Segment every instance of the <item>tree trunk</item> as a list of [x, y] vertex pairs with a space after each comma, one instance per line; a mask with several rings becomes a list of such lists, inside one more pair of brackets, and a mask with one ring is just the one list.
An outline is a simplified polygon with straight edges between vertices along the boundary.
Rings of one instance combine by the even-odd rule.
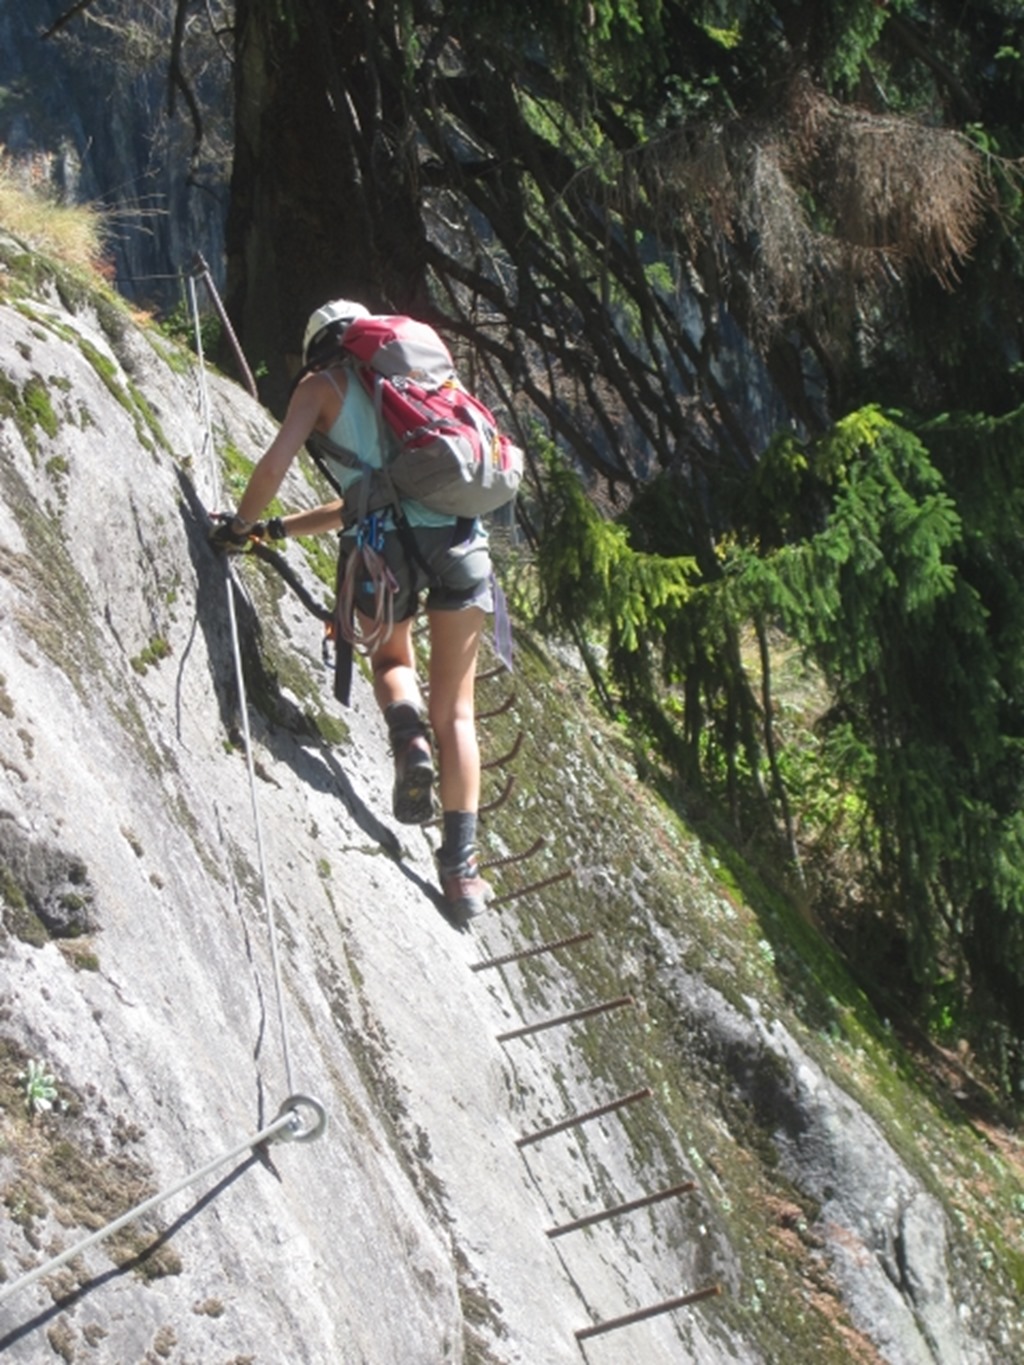
[[280, 412], [299, 361], [302, 333], [309, 314], [328, 298], [352, 297], [379, 311], [423, 311], [426, 299], [424, 234], [418, 207], [409, 128], [396, 75], [401, 49], [385, 45], [384, 28], [352, 0], [326, 7], [314, 0], [299, 0], [290, 8], [291, 24], [283, 23], [273, 0], [238, 0], [236, 14], [236, 147], [227, 238], [227, 306], [248, 358], [260, 376], [261, 398]]

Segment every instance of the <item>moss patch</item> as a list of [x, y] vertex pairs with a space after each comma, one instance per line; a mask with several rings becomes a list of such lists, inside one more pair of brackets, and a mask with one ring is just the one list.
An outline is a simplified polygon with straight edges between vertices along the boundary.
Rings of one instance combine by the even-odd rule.
[[[692, 972], [747, 1018], [754, 999], [766, 1020], [778, 1019], [828, 1076], [873, 1116], [901, 1158], [947, 1210], [960, 1285], [973, 1283], [986, 1304], [991, 1339], [1001, 1330], [995, 1305], [1018, 1297], [1024, 1247], [1024, 1161], [1008, 1159], [948, 1093], [941, 1093], [877, 1012], [784, 882], [773, 882], [707, 821], [696, 830], [677, 790], [656, 789], [641, 777], [631, 736], [594, 714], [584, 673], [554, 664], [539, 641], [519, 635], [515, 673], [478, 684], [478, 710], [496, 710], [514, 689], [514, 704], [479, 725], [485, 760], [510, 751], [522, 733], [511, 798], [483, 822], [483, 858], [518, 851], [544, 835], [545, 849], [528, 863], [490, 872], [499, 894], [572, 867], [573, 876], [505, 909], [525, 940], [557, 939], [586, 926], [598, 937], [556, 965], [541, 957], [514, 973], [529, 1013], [634, 992], [639, 1010], [575, 1031], [580, 1065], [612, 1095], [652, 1085], [655, 1099], [621, 1113], [644, 1186], [696, 1176], [702, 1191], [676, 1212], [688, 1256], [699, 1256], [700, 1224], [722, 1240], [742, 1268], [742, 1282], [713, 1309], [774, 1359], [812, 1359], [839, 1364], [877, 1359], [872, 1345], [855, 1330], [829, 1271], [815, 1207], [779, 1170], [771, 1110], [733, 1090], [729, 1076], [682, 1022], [673, 980], [679, 971]], [[766, 1048], [748, 1080], [748, 1093], [769, 1104], [786, 1090], [785, 1064]], [[604, 1177], [584, 1129], [577, 1139], [596, 1189]], [[485, 774], [485, 803], [500, 789], [503, 775]]]
[[[222, 433], [219, 451], [225, 495], [233, 504], [237, 504], [244, 491], [254, 467], [254, 461], [244, 454], [232, 440]], [[272, 512], [267, 515], [276, 514]]]
[[163, 636], [155, 636], [148, 643], [141, 652], [130, 660], [131, 667], [140, 675], [144, 675], [150, 667], [154, 667], [170, 656], [172, 651], [169, 643]]
[[[11, 1038], [0, 1036], [0, 1131], [8, 1164], [0, 1198], [10, 1220], [20, 1228], [28, 1247], [44, 1256], [51, 1228], [80, 1229], [83, 1236], [108, 1224], [155, 1192], [149, 1167], [127, 1149], [143, 1135], [121, 1126], [106, 1134], [93, 1105], [77, 1092], [67, 1078], [56, 1078], [62, 1110], [33, 1117], [25, 1109], [16, 1078], [30, 1059]], [[181, 1270], [180, 1258], [141, 1225], [128, 1225], [105, 1244], [115, 1264], [132, 1264], [145, 1279]], [[62, 1278], [68, 1293], [83, 1283], [84, 1269], [72, 1267]]]
[[12, 460], [0, 460], [0, 479], [6, 502], [17, 521], [27, 545], [27, 553], [7, 556], [7, 571], [22, 578], [35, 608], [18, 608], [17, 615], [20, 625], [52, 663], [69, 678], [85, 701], [95, 698], [97, 680], [106, 676], [105, 656], [94, 629], [95, 614], [87, 587], [77, 571], [58, 523], [45, 513], [20, 476]]
[[51, 439], [56, 435], [59, 428], [59, 420], [53, 406], [45, 380], [37, 374], [32, 375], [21, 388], [7, 375], [0, 371], [0, 418], [13, 421], [27, 449], [34, 455], [39, 451], [39, 431]]

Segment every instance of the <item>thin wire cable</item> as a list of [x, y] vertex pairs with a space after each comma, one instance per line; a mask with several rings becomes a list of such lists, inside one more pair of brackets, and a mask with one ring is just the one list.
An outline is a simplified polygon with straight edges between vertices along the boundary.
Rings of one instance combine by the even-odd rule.
[[279, 956], [276, 918], [269, 889], [269, 881], [256, 786], [256, 777], [238, 630], [234, 599], [234, 580], [230, 564], [225, 565], [225, 576], [232, 645], [239, 698], [247, 768], [264, 907], [267, 923], [287, 1091], [291, 1093], [293, 1088], [289, 1040]]
[[190, 274], [188, 278], [189, 303], [194, 325], [194, 338], [198, 364], [198, 375], [200, 398], [200, 404], [212, 501], [214, 505], [219, 501], [220, 481], [213, 450], [212, 431], [212, 416], [209, 399], [199, 308], [194, 276]]
[[5, 1302], [17, 1292], [46, 1275], [50, 1274], [97, 1243], [110, 1236], [169, 1198], [202, 1179], [233, 1158], [267, 1141], [283, 1128], [295, 1123], [295, 1112], [291, 1110], [283, 1113], [254, 1137], [239, 1144], [230, 1151], [211, 1161], [199, 1170], [185, 1177], [172, 1187], [146, 1199], [109, 1224], [94, 1232], [55, 1257], [30, 1271], [9, 1285], [0, 1289], [0, 1303]]
[[[251, 806], [254, 824], [263, 903], [267, 924], [287, 1092], [294, 1091], [288, 1029], [284, 1001], [276, 919], [271, 896], [257, 791], [254, 759], [234, 594], [235, 588], [242, 589], [236, 582], [230, 556], [224, 554], [224, 575], [234, 664], [245, 750]], [[202, 414], [210, 461], [210, 480], [214, 504], [219, 501], [221, 489], [219, 472], [214, 453], [212, 419], [201, 333], [200, 318], [194, 276], [189, 275], [189, 290], [194, 322]]]

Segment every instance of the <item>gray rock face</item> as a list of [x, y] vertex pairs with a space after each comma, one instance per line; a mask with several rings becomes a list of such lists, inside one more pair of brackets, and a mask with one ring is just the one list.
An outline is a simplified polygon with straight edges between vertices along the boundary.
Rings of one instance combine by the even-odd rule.
[[[112, 1363], [167, 1348], [172, 1358], [429, 1363], [470, 1359], [554, 1362], [579, 1358], [573, 1332], [590, 1321], [578, 1290], [542, 1231], [548, 1216], [514, 1140], [530, 1119], [517, 1104], [495, 1031], [508, 1006], [466, 968], [481, 946], [446, 923], [432, 896], [432, 835], [389, 826], [388, 757], [378, 715], [361, 678], [341, 751], [324, 742], [315, 723], [327, 693], [317, 657], [320, 626], [246, 564], [229, 571], [208, 549], [203, 508], [221, 501], [195, 373], [174, 374], [153, 343], [127, 327], [113, 340], [89, 310], [68, 316], [56, 301], [1, 313], [5, 373], [14, 394], [45, 390], [54, 413], [38, 423], [24, 402], [4, 420], [0, 611], [4, 620], [1, 844], [10, 899], [20, 895], [48, 930], [42, 941], [5, 940], [3, 1002], [12, 1058], [45, 1057], [67, 1109], [26, 1122], [11, 1110], [16, 1136], [0, 1155], [0, 1174], [20, 1213], [4, 1234], [3, 1264], [9, 1282], [139, 1197], [163, 1191], [269, 1125], [294, 1091], [318, 1097], [331, 1115], [325, 1138], [274, 1147], [240, 1171], [238, 1160], [173, 1198], [128, 1241], [101, 1246], [3, 1303], [3, 1344], [11, 1360], [37, 1361], [52, 1345]], [[273, 429], [264, 413], [210, 374], [213, 439], [254, 459]], [[31, 1144], [44, 1140], [91, 1153], [98, 1214], [87, 1214], [77, 1180], [49, 1183], [32, 1168]], [[252, 796], [243, 755], [228, 742], [241, 723], [230, 636], [230, 593], [251, 688], [274, 693], [249, 709], [255, 758]], [[265, 665], [274, 633], [321, 690], [285, 686]], [[144, 1281], [114, 1269], [154, 1244]], [[74, 929], [88, 934], [88, 955], [63, 952], [56, 938]], [[602, 1266], [618, 1299], [632, 1277]], [[671, 1327], [650, 1359], [673, 1359]], [[77, 892], [78, 923], [57, 920]], [[310, 499], [298, 473], [286, 496]]]
[[[624, 812], [641, 799], [634, 779], [593, 746], [585, 713], [558, 693], [515, 702], [524, 719], [564, 707], [565, 753], [534, 753], [519, 792], [487, 825], [492, 855], [520, 849], [531, 821], [544, 827], [576, 872], [565, 918], [618, 936], [590, 957], [558, 955], [543, 968], [472, 969], [544, 937], [538, 902], [557, 904], [557, 889], [497, 909], [461, 934], [443, 917], [432, 885], [435, 832], [392, 825], [386, 740], [365, 678], [358, 674], [352, 710], [335, 708], [320, 660], [320, 626], [272, 573], [211, 554], [204, 509], [233, 502], [242, 458], [255, 459], [274, 430], [265, 413], [219, 375], [207, 374], [107, 305], [64, 304], [52, 286], [0, 303], [0, 1192], [0, 1348], [6, 1361], [283, 1361], [386, 1365], [726, 1362], [787, 1360], [776, 1305], [754, 1304], [755, 1267], [734, 1235], [724, 1181], [699, 1164], [698, 1142], [727, 1127], [690, 1097], [645, 1014], [499, 1042], [499, 1033], [593, 1003], [607, 978], [643, 994], [645, 953], [666, 933], [649, 916], [655, 876], [635, 852]], [[819, 1207], [816, 1226], [852, 1335], [825, 1340], [812, 1358], [838, 1361], [855, 1338], [859, 1360], [995, 1362], [988, 1326], [999, 1300], [972, 1324], [957, 1293], [947, 1215], [875, 1126], [779, 1021], [729, 1005], [699, 976], [666, 966], [655, 984], [693, 1034], [691, 1063], [761, 1116], [785, 1176]], [[692, 1177], [696, 1192], [554, 1239], [547, 1229]], [[576, 1332], [713, 1284], [723, 1297], [579, 1342]], [[312, 1096], [329, 1116], [323, 1136], [248, 1149], [283, 1114], [313, 1115], [295, 1096]], [[154, 1195], [165, 1195], [141, 1218], [30, 1284], [23, 1277]], [[643, 1088], [648, 1098], [526, 1145], [524, 1138]], [[55, 1078], [55, 1107], [32, 1106], [23, 1076], [35, 1059]], [[672, 896], [686, 897], [696, 875], [682, 852], [669, 858]], [[326, 593], [297, 545], [287, 559], [314, 598]], [[501, 891], [560, 870], [551, 860], [538, 871], [494, 874]], [[282, 494], [292, 507], [317, 500], [299, 469]], [[237, 627], [248, 704], [243, 710], [233, 666], [232, 617]], [[480, 684], [482, 707], [501, 702], [501, 682]], [[252, 734], [252, 768], [237, 741], [245, 719]], [[621, 855], [634, 870], [626, 886], [612, 870]]]
[[0, 817], [0, 859], [12, 883], [20, 888], [28, 911], [39, 919], [46, 934], [54, 938], [72, 938], [91, 931], [98, 927], [91, 917], [90, 910], [94, 894], [85, 864], [78, 858], [53, 845], [35, 841], [19, 828], [12, 816]]
[[962, 1330], [950, 1281], [950, 1249], [944, 1208], [907, 1169], [876, 1123], [840, 1089], [800, 1047], [780, 1020], [766, 1021], [756, 1000], [747, 999], [748, 1014], [742, 1013], [699, 979], [684, 973], [674, 975], [672, 987], [682, 1019], [701, 1036], [702, 1060], [741, 1095], [770, 1136], [782, 1171], [793, 1186], [820, 1206], [819, 1220], [832, 1266], [855, 1323], [874, 1341], [884, 1359], [916, 1365], [939, 1361], [950, 1365], [999, 1359]]

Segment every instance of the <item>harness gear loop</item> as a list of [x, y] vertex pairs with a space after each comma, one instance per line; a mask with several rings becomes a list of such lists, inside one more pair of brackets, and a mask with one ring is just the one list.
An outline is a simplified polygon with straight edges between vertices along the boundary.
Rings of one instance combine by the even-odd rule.
[[[371, 545], [357, 541], [357, 545], [345, 558], [337, 604], [337, 632], [340, 639], [366, 653], [370, 653], [390, 638], [394, 627], [394, 597], [398, 590], [397, 580], [380, 552]], [[364, 591], [368, 585], [372, 591], [373, 612], [356, 611], [355, 602], [357, 591]], [[371, 623], [368, 629], [362, 623], [365, 618]]]

